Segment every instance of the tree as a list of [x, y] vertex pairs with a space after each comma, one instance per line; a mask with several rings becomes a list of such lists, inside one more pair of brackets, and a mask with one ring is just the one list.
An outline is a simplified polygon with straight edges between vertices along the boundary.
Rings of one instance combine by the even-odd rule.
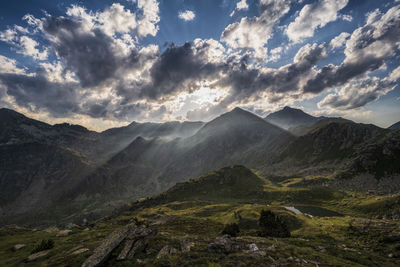
[[268, 237], [266, 236], [275, 237], [290, 237], [290, 232], [287, 225], [282, 219], [279, 215], [277, 215], [271, 211], [269, 210], [262, 210], [260, 214], [259, 222], [260, 230], [259, 235], [261, 236]]

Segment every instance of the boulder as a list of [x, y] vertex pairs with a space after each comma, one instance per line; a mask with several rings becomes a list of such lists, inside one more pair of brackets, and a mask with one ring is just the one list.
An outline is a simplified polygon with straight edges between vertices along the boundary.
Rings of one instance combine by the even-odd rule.
[[60, 231], [57, 227], [53, 226], [52, 226], [50, 227], [49, 227], [43, 230], [43, 231], [48, 233], [59, 232]]
[[122, 250], [119, 255], [118, 254], [117, 260], [125, 260], [127, 257], [135, 241], [136, 240], [130, 239], [125, 241], [125, 244]]
[[194, 242], [189, 241], [184, 239], [184, 240], [181, 241], [181, 248], [182, 252], [186, 253], [189, 252], [190, 252], [191, 248], [194, 247], [195, 243], [194, 245]]
[[17, 244], [13, 246], [13, 251], [17, 251], [27, 246], [25, 245], [27, 244]]
[[212, 252], [221, 253], [229, 253], [241, 250], [241, 245], [234, 240], [233, 241], [229, 235], [225, 235], [221, 237], [217, 237], [214, 242], [209, 244], [208, 246], [208, 250]]
[[159, 252], [157, 256], [157, 259], [161, 258], [167, 255], [170, 255], [175, 254], [179, 251], [170, 245], [167, 245], [163, 247]]
[[82, 248], [77, 250], [73, 252], [72, 251], [72, 255], [78, 255], [88, 251], [90, 250], [87, 248]]
[[88, 267], [99, 266], [111, 253], [130, 233], [133, 230], [134, 226], [132, 225], [128, 225], [124, 227], [124, 228], [116, 230], [110, 233], [103, 241], [94, 251], [92, 255], [88, 258], [86, 260], [82, 265], [82, 267]]
[[50, 251], [51, 250], [43, 250], [45, 251], [41, 251], [30, 255], [26, 260], [28, 262], [30, 262], [43, 257], [47, 255]]
[[60, 230], [57, 235], [57, 237], [64, 237], [69, 235], [70, 232], [71, 234], [72, 230], [68, 230], [68, 229], [66, 230]]

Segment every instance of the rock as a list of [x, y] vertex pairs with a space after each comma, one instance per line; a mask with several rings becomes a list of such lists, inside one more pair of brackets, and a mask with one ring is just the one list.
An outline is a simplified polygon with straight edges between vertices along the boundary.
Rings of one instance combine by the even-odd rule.
[[79, 249], [83, 248], [83, 245], [78, 245], [74, 247], [67, 252], [67, 254], [70, 254]]
[[79, 226], [73, 223], [69, 223], [66, 225], [66, 229], [70, 229], [74, 228], [79, 227]]
[[128, 225], [124, 227], [124, 228], [116, 230], [110, 233], [103, 241], [94, 251], [92, 255], [88, 258], [86, 260], [82, 265], [82, 267], [89, 267], [96, 266], [100, 265], [121, 242], [129, 235], [132, 230], [134, 226], [132, 225]]
[[87, 248], [82, 248], [80, 249], [79, 249], [73, 252], [72, 255], [76, 255], [81, 254], [90, 250]]
[[127, 258], [128, 254], [130, 251], [135, 241], [136, 240], [131, 239], [130, 240], [126, 240], [125, 243], [125, 244], [122, 250], [119, 255], [118, 254], [117, 260], [125, 260]]
[[259, 251], [259, 249], [255, 243], [253, 243], [249, 245], [249, 251], [250, 253], [254, 253]]
[[143, 239], [140, 239], [135, 242], [132, 248], [129, 252], [127, 256], [128, 259], [132, 259], [138, 251], [143, 251], [147, 245], [148, 239], [146, 238]]
[[225, 235], [221, 237], [217, 237], [214, 242], [209, 244], [208, 246], [208, 250], [212, 252], [223, 253], [229, 253], [234, 252], [240, 250], [240, 246], [238, 242], [233, 241], [229, 235]]
[[32, 254], [29, 256], [28, 257], [26, 260], [29, 262], [33, 261], [39, 258], [46, 256], [50, 251], [51, 250], [46, 250], [42, 251]]
[[195, 243], [187, 240], [182, 240], [181, 243], [181, 248], [182, 252], [187, 253], [185, 252], [190, 252], [191, 248], [194, 247], [195, 244], [193, 244]]
[[25, 245], [27, 244], [17, 244], [13, 246], [13, 251], [16, 251], [21, 249], [27, 246]]
[[60, 231], [57, 227], [53, 226], [52, 226], [50, 227], [49, 227], [43, 230], [43, 231], [48, 233], [59, 232]]
[[159, 252], [157, 256], [157, 259], [161, 258], [167, 255], [170, 255], [175, 254], [179, 251], [170, 245], [167, 245], [163, 247]]
[[64, 237], [69, 235], [70, 232], [71, 234], [72, 230], [60, 230], [57, 235], [57, 237]]

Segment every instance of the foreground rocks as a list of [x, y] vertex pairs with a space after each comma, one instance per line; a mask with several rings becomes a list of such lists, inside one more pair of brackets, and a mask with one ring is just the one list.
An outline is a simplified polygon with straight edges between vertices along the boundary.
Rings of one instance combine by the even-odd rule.
[[214, 242], [209, 244], [207, 249], [211, 252], [222, 253], [228, 254], [229, 253], [240, 251], [242, 248], [241, 244], [237, 242], [235, 238], [231, 238], [229, 235], [225, 235], [221, 237], [217, 237]]
[[146, 238], [152, 234], [154, 230], [150, 228], [143, 226], [137, 226], [133, 224], [129, 224], [121, 229], [116, 230], [109, 234], [103, 241], [94, 251], [92, 255], [82, 264], [82, 267], [91, 267], [100, 265], [109, 257], [113, 250], [121, 244], [125, 240], [124, 246], [121, 252], [117, 258], [117, 260], [123, 260], [129, 257], [134, 255], [138, 249], [143, 247], [146, 243]]
[[13, 246], [13, 251], [17, 251], [27, 246], [25, 245], [27, 244], [17, 244]]
[[47, 254], [51, 251], [49, 250], [43, 250], [45, 251], [41, 251], [30, 255], [26, 260], [28, 262], [30, 262], [43, 257], [47, 256]]

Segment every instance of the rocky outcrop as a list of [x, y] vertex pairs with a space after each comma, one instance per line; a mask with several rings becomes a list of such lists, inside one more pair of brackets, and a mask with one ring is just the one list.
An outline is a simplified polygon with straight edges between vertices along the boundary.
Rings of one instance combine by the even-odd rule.
[[159, 252], [157, 256], [157, 259], [161, 258], [167, 255], [170, 255], [175, 254], [179, 251], [178, 250], [170, 245], [167, 245], [163, 247]]
[[209, 244], [207, 249], [211, 252], [220, 253], [224, 253], [226, 254], [234, 252], [241, 250], [241, 244], [237, 242], [235, 238], [231, 238], [229, 235], [225, 235], [221, 237], [217, 237], [214, 242]]
[[154, 230], [145, 226], [137, 226], [133, 224], [129, 224], [123, 228], [114, 231], [107, 236], [100, 245], [100, 246], [96, 248], [91, 256], [83, 263], [82, 267], [91, 267], [98, 266], [105, 262], [115, 248], [117, 247], [125, 240], [124, 246], [117, 258], [117, 260], [123, 260], [134, 254], [145, 243], [143, 240], [147, 238], [152, 234]]

